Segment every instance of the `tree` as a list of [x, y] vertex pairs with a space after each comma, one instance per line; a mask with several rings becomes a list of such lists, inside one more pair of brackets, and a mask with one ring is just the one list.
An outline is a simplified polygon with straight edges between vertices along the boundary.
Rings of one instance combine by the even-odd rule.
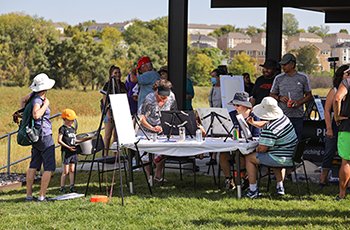
[[293, 14], [288, 13], [284, 13], [283, 16], [283, 21], [282, 30], [285, 35], [290, 36], [296, 33], [297, 33], [297, 28], [298, 30], [299, 23]]
[[344, 33], [348, 34], [348, 33], [347, 29], [340, 29], [339, 33]]
[[209, 57], [204, 54], [196, 54], [198, 55], [191, 56], [187, 66], [188, 78], [189, 76], [192, 80], [194, 85], [201, 86], [209, 86], [211, 85], [210, 78], [211, 78], [210, 73], [212, 70], [211, 65], [212, 67], [212, 61]]
[[252, 58], [247, 54], [244, 52], [241, 53], [236, 55], [229, 66], [229, 72], [230, 72], [234, 75], [240, 75], [245, 72], [250, 73], [248, 74], [253, 75], [256, 73], [256, 69], [255, 64], [258, 62], [253, 58]]
[[321, 27], [315, 26], [311, 27], [311, 26], [308, 27], [308, 31], [309, 33], [313, 33], [323, 38], [327, 36], [328, 32], [330, 31], [330, 27], [328, 26], [323, 27], [323, 25], [319, 26]]
[[299, 71], [307, 73], [311, 73], [317, 69], [319, 63], [316, 57], [317, 53], [317, 51], [315, 47], [311, 46], [303, 46], [305, 47], [301, 47], [298, 51], [296, 59], [297, 59], [297, 67]]
[[230, 32], [236, 32], [240, 29], [236, 29], [235, 26], [229, 25], [225, 25], [221, 27], [217, 29], [216, 29], [211, 33], [207, 34], [210, 36], [214, 36], [213, 37], [217, 38], [226, 34]]
[[217, 48], [213, 48], [209, 49], [210, 48], [205, 48], [198, 51], [203, 54], [204, 54], [210, 58], [211, 58], [213, 66], [210, 67], [215, 68], [217, 68], [217, 66], [221, 65], [221, 64], [224, 59], [224, 55], [223, 57], [222, 52], [221, 50]]

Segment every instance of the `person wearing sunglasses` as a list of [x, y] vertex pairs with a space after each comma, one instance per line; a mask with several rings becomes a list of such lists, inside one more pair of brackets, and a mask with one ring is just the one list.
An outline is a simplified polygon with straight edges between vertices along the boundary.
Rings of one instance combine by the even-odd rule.
[[[229, 113], [232, 121], [234, 125], [239, 125], [237, 120], [236, 115], [241, 114], [245, 120], [249, 117], [253, 117], [254, 121], [259, 121], [261, 120], [252, 113], [252, 106], [249, 100], [249, 95], [247, 92], [239, 91], [235, 93], [235, 94], [232, 100], [226, 104], [230, 105], [234, 105], [235, 109]], [[234, 161], [235, 154], [229, 156], [228, 152], [221, 152], [219, 156], [219, 160], [222, 170], [226, 177], [225, 182], [225, 189], [230, 190], [235, 189], [234, 179], [231, 173], [231, 166], [230, 162]], [[253, 137], [259, 137], [260, 133], [260, 129], [249, 124], [249, 129]], [[249, 184], [248, 180], [246, 175], [243, 175], [243, 189], [248, 188]], [[240, 160], [240, 165], [241, 169], [245, 168], [245, 163], [243, 155], [241, 155]], [[239, 128], [239, 136], [241, 139], [241, 128]]]

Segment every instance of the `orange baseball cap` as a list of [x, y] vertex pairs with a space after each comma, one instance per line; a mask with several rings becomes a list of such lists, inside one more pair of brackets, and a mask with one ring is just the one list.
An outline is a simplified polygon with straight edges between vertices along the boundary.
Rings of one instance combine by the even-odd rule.
[[64, 119], [64, 118], [69, 120], [73, 120], [77, 118], [78, 118], [76, 114], [73, 110], [69, 109], [65, 109], [62, 113], [62, 115], [61, 115], [63, 119]]
[[151, 62], [150, 58], [147, 56], [143, 57], [141, 57], [138, 61], [138, 65], [136, 69], [138, 69], [143, 65]]

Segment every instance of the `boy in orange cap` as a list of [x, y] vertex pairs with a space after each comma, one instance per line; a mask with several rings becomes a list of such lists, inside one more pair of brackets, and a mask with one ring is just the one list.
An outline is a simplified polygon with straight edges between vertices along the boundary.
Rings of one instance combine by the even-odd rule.
[[85, 138], [81, 140], [76, 140], [76, 130], [72, 125], [75, 119], [78, 118], [73, 110], [69, 109], [65, 109], [62, 113], [62, 118], [64, 123], [59, 129], [58, 142], [61, 146], [62, 161], [63, 169], [61, 180], [61, 185], [60, 192], [65, 193], [69, 193], [65, 188], [65, 183], [66, 177], [69, 170], [69, 176], [71, 185], [70, 186], [70, 192], [77, 192], [74, 186], [74, 168], [75, 164], [79, 161], [78, 155], [76, 152], [75, 144], [76, 144], [87, 140], [91, 138]]

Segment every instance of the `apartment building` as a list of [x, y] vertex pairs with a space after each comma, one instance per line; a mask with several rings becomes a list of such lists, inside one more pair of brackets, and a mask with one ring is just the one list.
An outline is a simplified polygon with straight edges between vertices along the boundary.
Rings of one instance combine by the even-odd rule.
[[230, 49], [242, 43], [251, 43], [251, 39], [250, 36], [246, 35], [247, 34], [232, 32], [230, 32], [222, 36], [217, 39], [217, 44], [218, 48], [224, 51], [228, 48], [230, 48]]
[[190, 34], [189, 42], [192, 44], [194, 43], [196, 44], [200, 43], [203, 44], [207, 44], [211, 47], [217, 47], [217, 39], [211, 36], [202, 35], [196, 34]]
[[[266, 33], [264, 32], [260, 33], [259, 33], [251, 37], [251, 43], [259, 43], [263, 45], [265, 48], [266, 46]], [[286, 35], [282, 35], [282, 57], [286, 52], [286, 46], [288, 37]]]
[[336, 44], [340, 44], [346, 42], [350, 42], [350, 35], [345, 33], [334, 33], [334, 34], [327, 36], [323, 39], [324, 41], [325, 42], [329, 44], [331, 46], [335, 45]]
[[336, 44], [331, 46], [332, 53], [332, 57], [339, 57], [339, 61], [337, 62], [336, 63], [338, 67], [345, 64], [349, 64], [350, 62], [350, 42], [342, 42], [344, 43]]
[[295, 41], [299, 41], [306, 42], [306, 41], [314, 43], [319, 43], [323, 42], [323, 39], [319, 36], [315, 34], [311, 33], [297, 33], [288, 37], [288, 43]]
[[212, 32], [216, 29], [217, 29], [223, 26], [224, 25], [215, 25], [197, 24], [188, 24], [188, 34], [196, 34], [207, 35]]

